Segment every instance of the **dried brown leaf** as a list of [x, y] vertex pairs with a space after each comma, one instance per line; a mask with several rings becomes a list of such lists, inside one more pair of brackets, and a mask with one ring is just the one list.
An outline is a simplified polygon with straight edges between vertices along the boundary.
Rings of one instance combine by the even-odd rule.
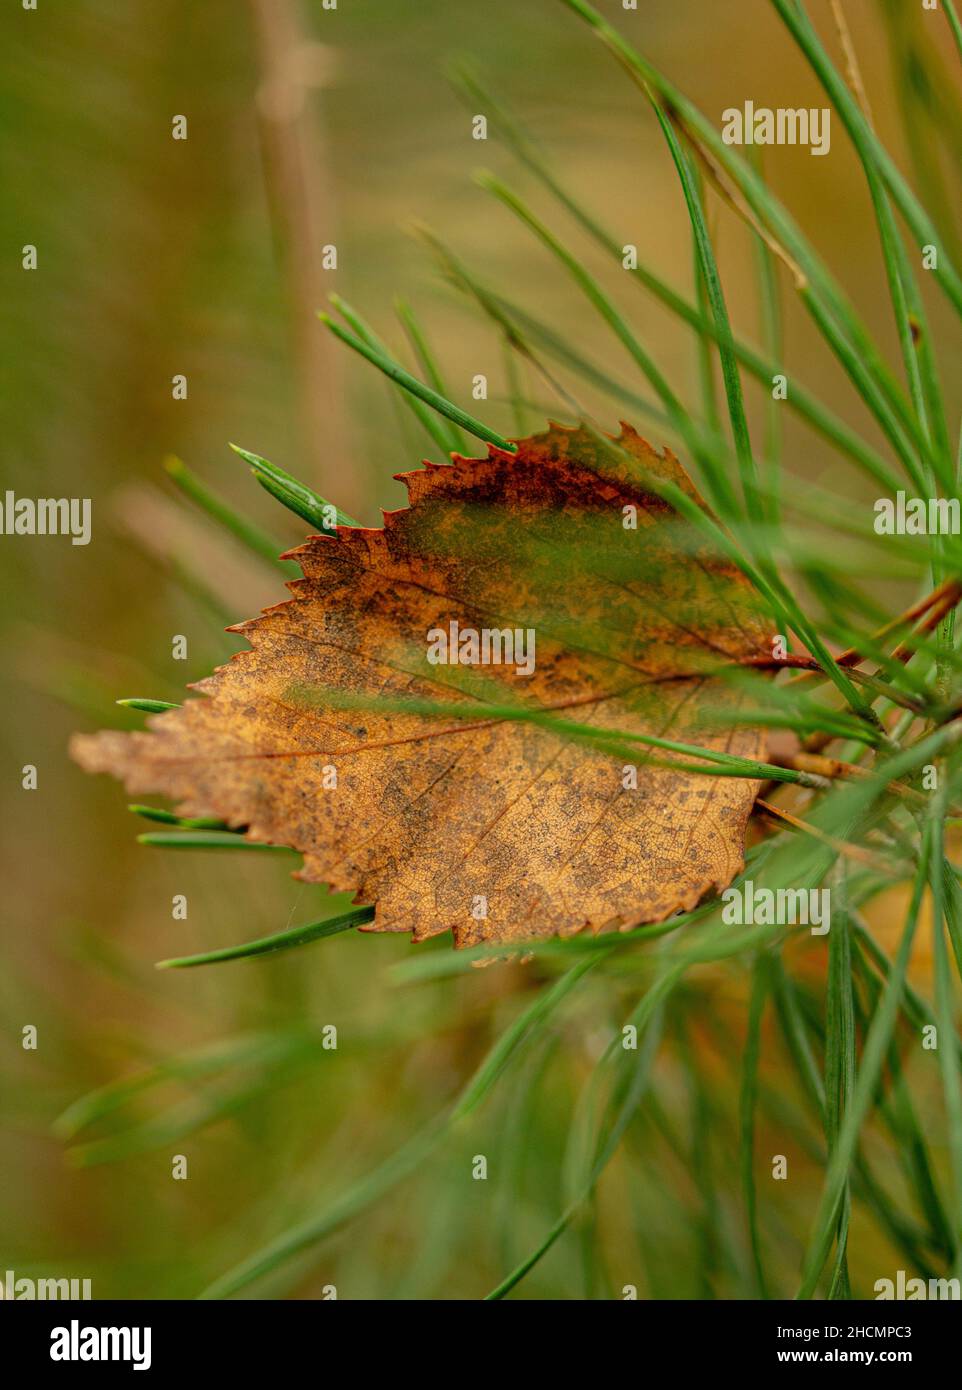
[[[677, 460], [657, 453], [626, 425], [613, 452], [591, 432], [554, 427], [517, 448], [404, 474], [410, 506], [385, 516], [383, 529], [341, 528], [335, 537], [313, 537], [293, 553], [305, 576], [289, 584], [293, 598], [238, 626], [252, 646], [194, 687], [203, 697], [148, 720], [148, 732], [75, 736], [71, 753], [84, 768], [119, 776], [132, 794], [164, 793], [184, 816], [218, 816], [256, 841], [290, 845], [305, 856], [298, 875], [377, 905], [370, 930], [411, 932], [416, 940], [452, 929], [456, 945], [514, 941], [659, 921], [726, 886], [742, 867], [745, 829], [758, 783], [685, 771], [637, 743], [637, 790], [623, 786], [624, 751], [607, 752], [525, 719], [445, 717], [443, 705], [521, 705], [596, 728], [654, 735], [753, 758], [765, 755], [762, 731], [718, 722], [741, 698], [723, 678], [724, 668], [770, 656], [771, 647], [747, 582], [640, 480], [647, 474], [673, 482], [704, 506]], [[468, 629], [535, 631], [535, 664], [431, 665], [428, 634]], [[624, 508], [637, 508], [637, 530], [624, 527]], [[436, 702], [426, 713], [403, 708], [411, 700]]]

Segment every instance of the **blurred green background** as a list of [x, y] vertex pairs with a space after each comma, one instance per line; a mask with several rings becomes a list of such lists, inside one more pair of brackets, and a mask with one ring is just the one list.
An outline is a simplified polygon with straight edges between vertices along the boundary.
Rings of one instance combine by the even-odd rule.
[[[0, 1270], [93, 1277], [95, 1297], [185, 1297], [377, 1165], [437, 1115], [545, 975], [520, 964], [407, 986], [393, 972], [413, 951], [404, 938], [347, 935], [271, 961], [161, 976], [153, 961], [264, 935], [328, 910], [322, 891], [294, 882], [285, 856], [145, 850], [117, 785], [84, 777], [65, 757], [71, 730], [142, 724], [112, 704], [130, 694], [172, 699], [239, 645], [222, 627], [282, 598], [281, 580], [177, 500], [161, 466], [174, 453], [283, 542], [295, 543], [304, 530], [261, 491], [226, 445], [233, 440], [287, 468], [369, 524], [404, 497], [391, 475], [436, 454], [382, 377], [327, 336], [313, 315], [336, 290], [402, 351], [391, 301], [400, 293], [425, 322], [453, 398], [505, 433], [516, 433], [498, 336], [442, 279], [408, 226], [429, 223], [486, 282], [523, 304], [594, 361], [638, 390], [631, 364], [538, 243], [471, 181], [477, 166], [492, 166], [522, 190], [610, 287], [683, 400], [697, 396], [697, 360], [691, 335], [612, 270], [493, 138], [480, 144], [443, 68], [459, 54], [525, 119], [569, 187], [673, 286], [692, 292], [688, 223], [674, 172], [650, 110], [587, 30], [554, 0], [343, 0], [330, 12], [317, 0], [41, 0], [33, 13], [10, 1], [2, 14], [2, 484], [19, 495], [91, 497], [94, 539], [86, 549], [57, 538], [2, 538], [2, 957], [0, 961]], [[631, 999], [632, 981], [592, 978], [481, 1110], [380, 1201], [256, 1289], [264, 1295], [419, 1298], [480, 1297], [542, 1236], [561, 1210], [562, 1163], [574, 1100]], [[677, 1002], [659, 1078], [662, 1119], [641, 1122], [599, 1189], [592, 1231], [572, 1230], [520, 1287], [523, 1297], [605, 1297], [633, 1283], [644, 1297], [741, 1297], [749, 1286], [737, 1189], [737, 1089], [745, 984], [737, 970], [695, 972]], [[608, 0], [602, 8], [714, 118], [728, 105], [824, 105], [822, 95], [765, 0], [643, 0], [635, 14]], [[922, 192], [958, 213], [958, 191], [930, 134], [911, 139], [925, 115], [914, 59], [943, 78], [952, 57], [942, 17], [864, 0], [846, 5], [880, 132]], [[894, 359], [895, 343], [865, 185], [838, 123], [828, 159], [782, 148], [765, 168]], [[790, 1294], [822, 1170], [784, 1118], [759, 1134], [759, 1152], [792, 1154], [793, 1176], [763, 1215], [778, 1292]], [[53, 1121], [85, 1093], [229, 1039], [238, 1044], [219, 1069], [163, 1076], [66, 1149]], [[874, 441], [873, 427], [785, 285], [786, 359], [822, 398]], [[753, 248], [745, 229], [715, 202], [719, 252], [735, 326], [752, 340], [760, 334]], [[786, 422], [788, 470], [857, 499], [865, 493], [816, 436]], [[887, 1275], [899, 1259], [859, 1214], [855, 1282]], [[526, 427], [541, 428], [551, 402], [531, 379]], [[302, 1045], [303, 1031], [337, 1025], [337, 1051]], [[618, 405], [578, 387], [599, 419], [614, 427]], [[945, 340], [944, 377], [959, 382], [958, 340]], [[38, 246], [38, 270], [21, 270], [20, 246]], [[475, 374], [489, 377], [490, 400], [471, 401]], [[188, 896], [188, 921], [171, 920], [174, 893]], [[188, 662], [170, 659], [175, 633], [188, 637]], [[21, 767], [38, 766], [38, 790], [21, 790]], [[172, 1155], [187, 1155], [189, 1179], [171, 1179]], [[489, 1157], [489, 1181], [471, 1179], [477, 1153]], [[187, 374], [188, 399], [171, 399], [174, 374]], [[337, 270], [320, 268], [323, 245], [337, 245]], [[21, 1049], [24, 1025], [39, 1029], [38, 1050]], [[767, 1085], [779, 1089], [779, 1054], [771, 1050]], [[170, 138], [177, 114], [187, 116], [188, 139]], [[834, 43], [826, 4], [812, 11]]]

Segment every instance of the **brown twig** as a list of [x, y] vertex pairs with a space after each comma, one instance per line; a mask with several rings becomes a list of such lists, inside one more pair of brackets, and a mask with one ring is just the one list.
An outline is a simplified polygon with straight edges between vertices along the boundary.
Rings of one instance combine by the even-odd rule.
[[[917, 640], [934, 629], [962, 600], [962, 581], [954, 578], [945, 581], [896, 618], [889, 621], [872, 636], [873, 642], [878, 642], [897, 630], [908, 626], [922, 618], [912, 634], [899, 644], [892, 654], [892, 660], [906, 665], [917, 649]], [[820, 731], [805, 740], [805, 750], [817, 754], [839, 736]], [[863, 659], [856, 649], [848, 649], [836, 658], [838, 664], [850, 667]], [[808, 668], [786, 682], [786, 686], [795, 685], [821, 672]]]
[[[910, 626], [924, 615], [929, 614], [924, 623], [920, 624], [913, 635], [920, 636], [932, 630], [962, 599], [962, 581], [955, 579], [945, 581], [901, 614], [888, 622], [872, 634], [872, 642], [877, 643], [901, 628]], [[803, 671], [785, 684], [790, 685], [797, 684], [815, 675], [825, 675], [818, 663], [808, 657]], [[839, 666], [851, 667], [866, 659], [854, 648], [849, 648], [834, 658]], [[893, 659], [906, 663], [914, 653], [912, 649], [907, 649], [907, 642], [902, 642], [893, 654]], [[932, 612], [936, 613], [935, 618], [930, 617]]]
[[888, 875], [892, 872], [890, 865], [870, 850], [837, 838], [765, 800], [759, 797], [755, 804], [767, 814], [816, 839], [830, 847], [838, 854], [843, 854]]
[[930, 608], [924, 619], [915, 630], [892, 654], [892, 659], [905, 664], [918, 648], [911, 645], [913, 639], [932, 632], [945, 617], [955, 608], [962, 598], [962, 582], [955, 579], [944, 582], [934, 594], [939, 596]]
[[842, 7], [841, 0], [829, 0], [846, 63], [848, 83], [870, 127], [874, 126], [871, 109], [851, 35]]
[[[801, 750], [789, 755], [771, 755], [771, 761], [777, 765], [824, 779], [827, 786], [838, 780], [866, 780], [877, 775], [876, 771], [839, 759], [826, 757], [821, 754], [807, 750]], [[892, 780], [886, 784], [886, 791], [920, 806], [929, 806], [929, 800], [922, 792], [902, 781]]]
[[323, 246], [337, 243], [334, 231], [334, 200], [321, 129], [309, 103], [312, 90], [323, 84], [330, 52], [306, 36], [298, 0], [249, 0], [261, 70], [257, 104], [270, 209], [287, 274], [295, 358], [299, 377], [305, 449], [312, 462], [309, 480], [351, 514], [356, 514], [364, 497], [356, 474], [347, 464], [347, 429], [342, 407], [341, 354], [317, 321], [316, 313], [326, 302], [330, 285], [321, 264]]

